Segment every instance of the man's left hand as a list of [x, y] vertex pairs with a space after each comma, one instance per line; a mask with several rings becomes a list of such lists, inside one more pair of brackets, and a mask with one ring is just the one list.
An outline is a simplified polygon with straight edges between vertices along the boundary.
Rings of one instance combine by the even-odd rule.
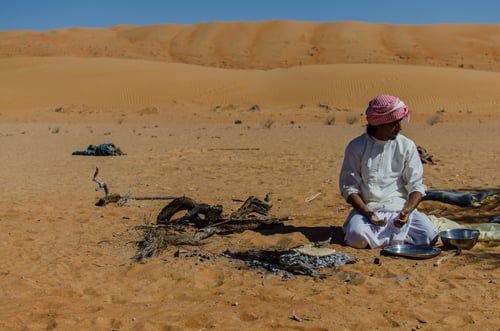
[[394, 225], [399, 228], [403, 226], [408, 222], [409, 218], [409, 212], [403, 209], [399, 214], [397, 218], [394, 221]]

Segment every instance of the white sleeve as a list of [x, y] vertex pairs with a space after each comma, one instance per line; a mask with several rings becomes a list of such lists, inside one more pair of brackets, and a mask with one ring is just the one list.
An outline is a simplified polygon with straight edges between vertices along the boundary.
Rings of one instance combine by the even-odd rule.
[[360, 192], [361, 174], [361, 147], [352, 140], [347, 146], [345, 150], [343, 164], [340, 172], [339, 181], [339, 187], [341, 195], [347, 200], [347, 199], [351, 194]]
[[415, 192], [419, 192], [423, 195], [425, 195], [426, 187], [423, 183], [423, 167], [415, 144], [412, 143], [408, 153], [408, 157], [406, 161], [406, 165], [404, 169], [404, 174], [403, 174], [407, 187], [408, 194]]

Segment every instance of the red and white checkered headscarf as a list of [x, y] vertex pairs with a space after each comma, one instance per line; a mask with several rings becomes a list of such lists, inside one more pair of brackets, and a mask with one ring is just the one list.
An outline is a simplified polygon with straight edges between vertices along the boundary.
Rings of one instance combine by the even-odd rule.
[[409, 110], [407, 106], [397, 97], [389, 95], [380, 95], [375, 98], [369, 102], [369, 106], [366, 110], [366, 118], [369, 125], [375, 126], [390, 123], [404, 118], [409, 115]]

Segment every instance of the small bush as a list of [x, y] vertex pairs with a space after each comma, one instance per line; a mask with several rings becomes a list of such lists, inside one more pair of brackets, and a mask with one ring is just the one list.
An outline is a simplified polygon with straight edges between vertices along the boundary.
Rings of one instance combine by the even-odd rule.
[[268, 121], [267, 119], [263, 125], [264, 128], [268, 128], [268, 129], [272, 127], [274, 123], [274, 121], [270, 119], [268, 119]]
[[329, 126], [335, 124], [336, 119], [335, 116], [330, 116], [326, 118], [325, 123], [325, 124]]
[[440, 114], [433, 114], [427, 121], [427, 123], [432, 126], [441, 122], [442, 120], [442, 118]]
[[358, 123], [359, 117], [355, 115], [348, 115], [346, 118], [346, 123], [350, 124], [351, 125], [356, 123], [357, 121]]

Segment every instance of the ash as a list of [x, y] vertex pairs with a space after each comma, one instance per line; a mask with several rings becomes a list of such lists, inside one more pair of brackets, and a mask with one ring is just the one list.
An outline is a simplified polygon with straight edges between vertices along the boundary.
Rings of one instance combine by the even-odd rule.
[[342, 252], [336, 252], [327, 256], [309, 256], [296, 251], [288, 251], [283, 252], [277, 251], [261, 251], [235, 252], [226, 251], [224, 255], [231, 258], [236, 258], [245, 261], [247, 265], [250, 269], [258, 269], [263, 268], [275, 274], [282, 274], [282, 278], [293, 278], [293, 275], [307, 275], [318, 278], [324, 278], [327, 276], [321, 272], [322, 269], [338, 267], [347, 264], [351, 264], [357, 262], [357, 260]]

